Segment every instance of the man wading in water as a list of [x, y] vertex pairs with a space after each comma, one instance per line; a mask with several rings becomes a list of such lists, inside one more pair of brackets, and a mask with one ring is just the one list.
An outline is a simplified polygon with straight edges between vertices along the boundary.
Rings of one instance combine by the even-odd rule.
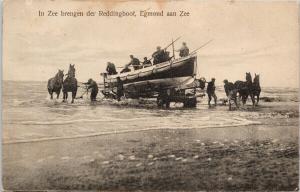
[[214, 102], [216, 107], [217, 101], [217, 97], [215, 93], [215, 78], [212, 78], [210, 82], [208, 82], [207, 91], [209, 101], [208, 99], [208, 105], [211, 106], [210, 103], [213, 96], [214, 100]]
[[90, 97], [91, 101], [96, 101], [96, 99], [98, 92], [98, 88], [97, 84], [93, 79], [89, 79], [87, 83], [88, 87], [87, 88], [88, 90], [91, 89], [91, 93]]

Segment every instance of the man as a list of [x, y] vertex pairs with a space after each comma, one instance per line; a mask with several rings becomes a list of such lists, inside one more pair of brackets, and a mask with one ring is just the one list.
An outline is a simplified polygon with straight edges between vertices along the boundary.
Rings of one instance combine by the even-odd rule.
[[91, 93], [90, 97], [91, 101], [96, 101], [96, 97], [98, 93], [98, 88], [97, 84], [93, 79], [89, 79], [87, 83], [88, 87], [88, 89], [91, 89]]
[[237, 100], [237, 90], [232, 82], [230, 82], [226, 79], [222, 82], [224, 82], [224, 88], [226, 95], [228, 97], [229, 107], [230, 111], [231, 109], [231, 100], [233, 100], [236, 106], [237, 107], [238, 107]]
[[124, 92], [123, 83], [120, 78], [121, 77], [117, 77], [117, 100], [120, 101], [122, 96], [124, 96]]
[[146, 58], [148, 57], [144, 57], [143, 66], [144, 68], [152, 66], [152, 65], [151, 61]]
[[189, 55], [189, 49], [184, 41], [182, 44], [182, 47], [178, 50], [177, 51], [179, 52], [179, 56], [181, 57], [185, 57]]
[[131, 64], [133, 66], [134, 70], [140, 69], [141, 67], [139, 59], [136, 58], [132, 55], [130, 55], [131, 61], [130, 62], [127, 66], [128, 68]]
[[224, 82], [224, 89], [227, 97], [231, 94], [229, 93], [235, 89], [235, 88], [234, 84], [231, 82], [230, 82], [226, 79], [222, 82]]
[[107, 65], [106, 70], [108, 74], [109, 75], [113, 75], [117, 74], [116, 68], [114, 64], [110, 62], [107, 62]]
[[215, 78], [212, 78], [210, 82], [208, 82], [207, 89], [208, 99], [209, 99], [208, 101], [208, 105], [211, 106], [210, 103], [213, 96], [215, 105], [216, 107], [217, 103], [217, 97], [215, 93]]
[[152, 54], [153, 59], [154, 57], [153, 63], [154, 65], [159, 63], [163, 62], [165, 55], [165, 51], [160, 48], [162, 47], [158, 46], [156, 51]]

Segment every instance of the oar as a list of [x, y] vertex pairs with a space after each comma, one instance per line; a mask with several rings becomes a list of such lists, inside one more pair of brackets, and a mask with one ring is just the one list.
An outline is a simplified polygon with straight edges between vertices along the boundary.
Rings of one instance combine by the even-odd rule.
[[198, 48], [190, 53], [188, 54], [192, 54], [196, 52], [200, 49], [204, 47], [212, 41], [214, 40], [212, 39], [210, 40], [204, 44], [202, 45]]

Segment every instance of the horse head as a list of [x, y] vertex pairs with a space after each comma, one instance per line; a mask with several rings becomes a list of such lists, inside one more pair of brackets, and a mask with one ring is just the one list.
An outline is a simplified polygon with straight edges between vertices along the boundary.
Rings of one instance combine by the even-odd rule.
[[59, 68], [57, 75], [56, 76], [59, 82], [63, 82], [64, 72], [64, 70], [60, 70]]
[[255, 76], [253, 80], [255, 84], [259, 84], [260, 80], [260, 76], [259, 78], [260, 75], [255, 73]]
[[72, 65], [71, 63], [69, 66], [68, 75], [72, 77], [75, 77], [75, 64]]
[[252, 77], [250, 72], [246, 72], [246, 82], [251, 83], [252, 83]]

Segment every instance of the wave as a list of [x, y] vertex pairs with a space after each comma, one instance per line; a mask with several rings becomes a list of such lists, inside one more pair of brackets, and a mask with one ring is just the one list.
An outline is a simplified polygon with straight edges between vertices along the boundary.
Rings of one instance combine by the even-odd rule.
[[[141, 120], [145, 121], [149, 121], [149, 119], [148, 117], [144, 117], [142, 118], [132, 118], [126, 119], [114, 118], [96, 119], [80, 119], [55, 121], [26, 121], [16, 122], [12, 122], [9, 124], [13, 124], [30, 125], [62, 125], [78, 123], [98, 122], [121, 122], [136, 121]], [[172, 119], [172, 117], [164, 117], [164, 119]]]
[[288, 97], [272, 96], [263, 96], [265, 97], [260, 97], [260, 101], [261, 100], [265, 102], [290, 102], [288, 101], [293, 102], [297, 102], [299, 101], [298, 97], [294, 96], [295, 97], [290, 96], [292, 97]]
[[3, 144], [12, 144], [27, 143], [40, 142], [57, 140], [76, 139], [80, 138], [93, 137], [105, 135], [118, 134], [128, 133], [135, 132], [139, 132], [155, 130], [164, 130], [191, 129], [209, 129], [216, 128], [237, 127], [242, 126], [257, 125], [261, 124], [261, 123], [257, 121], [253, 121], [242, 119], [244, 121], [237, 123], [233, 124], [232, 122], [228, 124], [224, 124], [216, 125], [215, 124], [211, 125], [203, 125], [196, 127], [168, 127], [155, 127], [139, 129], [124, 130], [116, 131], [118, 130], [103, 132], [99, 132], [88, 134], [84, 134], [69, 136], [52, 137], [48, 137], [32, 139], [22, 139], [11, 141], [4, 141]]

